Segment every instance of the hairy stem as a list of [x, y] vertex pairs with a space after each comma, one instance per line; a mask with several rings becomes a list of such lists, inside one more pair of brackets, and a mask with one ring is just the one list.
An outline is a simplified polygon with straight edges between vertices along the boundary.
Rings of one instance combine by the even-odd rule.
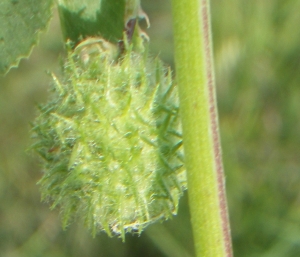
[[176, 71], [179, 89], [180, 105], [183, 129], [183, 137], [186, 163], [188, 175], [189, 203], [196, 251], [197, 256], [214, 257], [232, 256], [230, 233], [225, 192], [223, 169], [220, 146], [216, 103], [212, 54], [212, 45], [210, 29], [209, 0], [191, 0], [187, 1], [177, 0], [172, 0], [173, 8]]

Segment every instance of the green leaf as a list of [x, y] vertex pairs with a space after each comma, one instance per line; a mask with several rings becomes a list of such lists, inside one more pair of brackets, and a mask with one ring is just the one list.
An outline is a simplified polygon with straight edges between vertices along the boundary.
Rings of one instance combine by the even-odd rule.
[[12, 67], [17, 66], [21, 58], [28, 57], [33, 46], [37, 43], [39, 32], [45, 28], [50, 20], [51, 14], [52, 0], [1, 0], [0, 5], [0, 74], [4, 74]]
[[74, 42], [77, 43], [85, 38], [99, 36], [112, 42], [116, 42], [124, 37], [123, 36], [125, 7], [125, 0], [91, 0], [87, 1], [77, 0], [60, 0], [58, 4], [62, 30], [65, 40], [69, 39]]

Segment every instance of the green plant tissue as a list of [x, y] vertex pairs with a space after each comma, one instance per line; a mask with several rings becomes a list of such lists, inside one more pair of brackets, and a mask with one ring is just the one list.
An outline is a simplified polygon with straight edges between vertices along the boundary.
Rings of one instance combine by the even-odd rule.
[[102, 230], [106, 231], [110, 236], [116, 234], [124, 238], [125, 232], [133, 232], [140, 233], [145, 226], [159, 219], [166, 219], [177, 213], [179, 199], [186, 187], [186, 179], [177, 93], [177, 89], [172, 80], [171, 71], [164, 67], [160, 60], [149, 57], [147, 49], [140, 53], [136, 53], [129, 48], [117, 56], [108, 43], [101, 39], [93, 43], [81, 44], [85, 47], [69, 50], [63, 69], [64, 77], [60, 80], [53, 75], [53, 87], [51, 99], [48, 103], [39, 106], [39, 115], [33, 123], [34, 149], [43, 159], [43, 176], [39, 182], [43, 199], [52, 202], [52, 207], [60, 206], [64, 228], [68, 225], [74, 217], [81, 217], [94, 234]]

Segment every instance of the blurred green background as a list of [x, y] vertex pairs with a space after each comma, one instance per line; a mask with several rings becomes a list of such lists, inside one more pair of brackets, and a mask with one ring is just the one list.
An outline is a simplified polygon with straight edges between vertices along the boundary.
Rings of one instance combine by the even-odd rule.
[[[259, 257], [291, 257], [300, 256], [300, 119], [300, 14], [300, 1], [294, 0], [251, 1], [241, 0], [232, 0], [222, 1], [212, 0], [211, 4], [215, 62], [220, 124], [233, 243], [235, 256]], [[110, 239], [102, 233], [95, 238], [79, 223], [72, 224], [66, 231], [62, 231], [59, 210], [50, 211], [47, 203], [41, 203], [39, 190], [36, 184], [42, 174], [36, 157], [25, 151], [31, 143], [30, 134], [30, 123], [36, 115], [35, 105], [47, 100], [48, 86], [51, 80], [46, 71], [52, 71], [59, 75], [63, 46], [58, 18], [56, 11], [47, 33], [42, 34], [39, 46], [35, 47], [29, 59], [22, 60], [19, 68], [11, 70], [5, 78], [0, 77], [0, 257], [136, 257], [185, 257], [194, 256], [186, 193], [180, 204], [179, 214], [170, 221], [150, 226], [140, 237], [127, 235], [125, 245], [117, 238]], [[148, 13], [152, 26], [147, 32], [151, 39], [152, 51], [154, 55], [159, 54], [164, 61], [173, 66], [171, 10], [170, 0], [142, 0], [144, 10]]]

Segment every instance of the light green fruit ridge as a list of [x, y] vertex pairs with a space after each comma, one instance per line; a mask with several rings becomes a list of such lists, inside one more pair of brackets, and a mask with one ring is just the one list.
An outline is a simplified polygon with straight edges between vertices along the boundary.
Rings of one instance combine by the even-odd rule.
[[146, 49], [143, 53], [136, 53], [129, 49], [117, 60], [112, 60], [106, 52], [100, 51], [86, 62], [81, 60], [80, 56], [70, 50], [64, 68], [64, 77], [61, 82], [54, 76], [52, 100], [39, 107], [40, 113], [32, 126], [35, 139], [34, 148], [44, 159], [44, 175], [39, 182], [43, 200], [51, 200], [53, 208], [60, 205], [64, 228], [68, 225], [74, 217], [78, 216], [84, 219], [85, 224], [95, 233], [102, 229], [110, 235], [116, 234], [124, 238], [126, 232], [135, 232], [140, 233], [145, 226], [159, 219], [167, 219], [177, 213], [179, 199], [186, 187], [186, 179], [181, 133], [181, 128], [176, 87], [172, 81], [171, 71], [165, 68], [159, 59], [150, 58]]

